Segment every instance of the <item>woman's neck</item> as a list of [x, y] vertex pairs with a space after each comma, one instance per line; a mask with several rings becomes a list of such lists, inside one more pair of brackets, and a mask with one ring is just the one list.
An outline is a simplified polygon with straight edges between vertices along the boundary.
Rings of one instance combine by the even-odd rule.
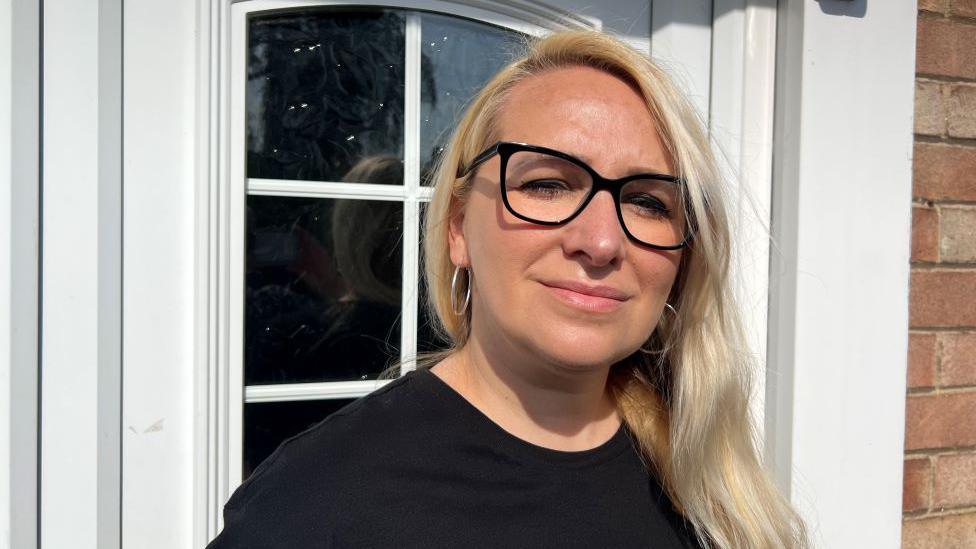
[[516, 437], [539, 446], [562, 451], [582, 451], [598, 446], [610, 439], [619, 428], [620, 420], [613, 402], [605, 388], [609, 367], [605, 366], [585, 370], [561, 368], [557, 365], [532, 363], [495, 356], [472, 338], [463, 348], [432, 368], [433, 372], [499, 426]]

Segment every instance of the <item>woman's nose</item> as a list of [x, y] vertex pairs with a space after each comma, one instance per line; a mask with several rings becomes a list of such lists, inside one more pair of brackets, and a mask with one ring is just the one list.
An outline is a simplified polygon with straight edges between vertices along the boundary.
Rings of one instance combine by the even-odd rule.
[[564, 227], [565, 235], [563, 242], [564, 251], [571, 256], [583, 256], [589, 264], [596, 266], [604, 266], [623, 259], [626, 253], [627, 237], [620, 224], [613, 198], [608, 191], [599, 191], [580, 214]]

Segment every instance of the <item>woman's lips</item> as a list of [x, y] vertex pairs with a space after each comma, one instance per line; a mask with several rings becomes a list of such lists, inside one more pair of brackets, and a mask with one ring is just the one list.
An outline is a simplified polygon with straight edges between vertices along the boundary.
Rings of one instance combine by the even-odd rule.
[[611, 287], [606, 286], [588, 285], [575, 282], [563, 281], [556, 282], [542, 282], [555, 296], [565, 303], [584, 310], [596, 312], [609, 312], [619, 309], [629, 297], [626, 293]]

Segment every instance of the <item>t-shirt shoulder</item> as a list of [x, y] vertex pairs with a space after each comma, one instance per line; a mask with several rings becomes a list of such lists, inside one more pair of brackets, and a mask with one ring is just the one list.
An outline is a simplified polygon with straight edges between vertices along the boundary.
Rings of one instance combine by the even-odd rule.
[[367, 395], [352, 402], [306, 430], [285, 440], [269, 457], [260, 464], [238, 489], [227, 503], [226, 508], [240, 508], [259, 495], [266, 496], [277, 487], [284, 487], [297, 483], [325, 483], [348, 479], [350, 472], [346, 468], [364, 469], [370, 460], [370, 450], [397, 442], [397, 433], [404, 433], [407, 426], [423, 419], [416, 416], [425, 409], [416, 389], [418, 372], [409, 372]]

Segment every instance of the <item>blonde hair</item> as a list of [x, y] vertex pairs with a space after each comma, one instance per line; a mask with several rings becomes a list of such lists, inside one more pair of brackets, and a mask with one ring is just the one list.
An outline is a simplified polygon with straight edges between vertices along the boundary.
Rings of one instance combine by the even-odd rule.
[[497, 139], [497, 121], [512, 88], [521, 81], [557, 68], [583, 66], [604, 71], [628, 83], [642, 95], [679, 176], [687, 181], [688, 214], [698, 227], [693, 240], [683, 254], [681, 267], [669, 300], [677, 313], [666, 312], [642, 349], [612, 367], [608, 387], [651, 472], [655, 473], [677, 509], [693, 526], [703, 545], [725, 549], [752, 548], [808, 547], [806, 531], [800, 518], [773, 484], [758, 457], [757, 436], [748, 409], [753, 366], [730, 288], [731, 239], [725, 204], [729, 194], [718, 170], [700, 118], [671, 80], [653, 61], [616, 39], [598, 32], [569, 31], [552, 34], [531, 44], [526, 54], [502, 69], [471, 102], [447, 147], [433, 178], [435, 189], [427, 214], [424, 246], [429, 308], [443, 335], [457, 349], [463, 347], [469, 335], [470, 313], [458, 317], [451, 310], [451, 279], [455, 268], [448, 255], [448, 220], [464, 205], [470, 186], [469, 178], [457, 178], [458, 168], [467, 165], [482, 150]]

